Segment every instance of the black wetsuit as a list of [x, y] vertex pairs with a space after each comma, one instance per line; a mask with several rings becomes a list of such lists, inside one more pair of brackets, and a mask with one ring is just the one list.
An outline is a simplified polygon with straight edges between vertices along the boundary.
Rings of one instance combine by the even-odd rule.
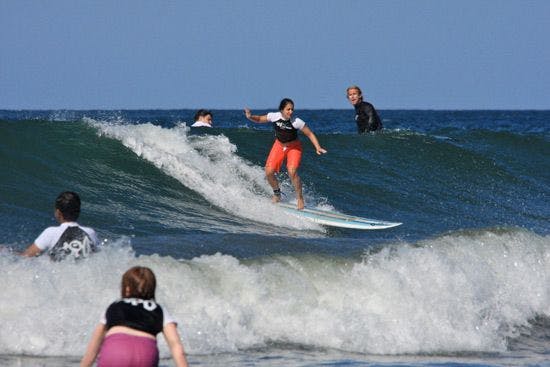
[[365, 101], [362, 101], [354, 106], [356, 114], [355, 118], [359, 134], [372, 131], [381, 130], [383, 126], [380, 118], [378, 114], [373, 105]]

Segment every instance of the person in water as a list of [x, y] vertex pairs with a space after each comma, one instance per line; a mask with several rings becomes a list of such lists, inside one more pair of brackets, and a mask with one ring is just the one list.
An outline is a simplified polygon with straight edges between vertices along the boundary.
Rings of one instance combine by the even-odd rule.
[[55, 202], [54, 215], [60, 225], [46, 228], [26, 250], [21, 255], [31, 257], [40, 255], [43, 251], [47, 251], [51, 259], [55, 261], [59, 261], [69, 257], [76, 259], [84, 258], [96, 250], [98, 243], [98, 239], [95, 232], [92, 228], [80, 226], [76, 221], [79, 217], [81, 206], [81, 200], [77, 193], [68, 191], [60, 193]]
[[297, 209], [304, 209], [304, 203], [301, 180], [297, 172], [300, 165], [302, 153], [302, 145], [297, 135], [298, 130], [308, 137], [315, 149], [318, 155], [328, 152], [321, 147], [315, 135], [302, 119], [292, 116], [294, 111], [294, 102], [288, 98], [284, 98], [280, 103], [278, 112], [271, 112], [265, 115], [252, 115], [250, 109], [246, 108], [244, 110], [246, 118], [256, 123], [263, 123], [272, 122], [275, 132], [275, 141], [268, 156], [265, 167], [265, 173], [268, 181], [273, 190], [272, 202], [279, 202], [281, 197], [281, 193], [278, 180], [274, 174], [279, 172], [283, 162], [286, 158], [288, 174], [295, 189], [297, 201]]
[[213, 117], [211, 111], [203, 109], [201, 109], [196, 112], [194, 119], [196, 121], [190, 126], [193, 127], [212, 127], [212, 121]]
[[188, 367], [184, 349], [177, 330], [177, 324], [164, 307], [157, 303], [155, 299], [156, 277], [150, 268], [139, 266], [135, 266], [126, 271], [122, 277], [121, 286], [121, 299], [114, 302], [108, 307], [93, 333], [85, 353], [80, 363], [81, 367], [92, 366], [97, 357], [98, 361], [97, 367], [115, 366], [120, 367], [149, 367], [158, 366], [159, 360], [159, 352], [156, 337], [162, 331], [169, 348], [176, 367]]
[[355, 118], [359, 134], [372, 131], [381, 130], [383, 126], [380, 118], [376, 110], [372, 104], [363, 100], [362, 90], [358, 86], [354, 85], [347, 88], [347, 97], [351, 104], [354, 106], [356, 115]]

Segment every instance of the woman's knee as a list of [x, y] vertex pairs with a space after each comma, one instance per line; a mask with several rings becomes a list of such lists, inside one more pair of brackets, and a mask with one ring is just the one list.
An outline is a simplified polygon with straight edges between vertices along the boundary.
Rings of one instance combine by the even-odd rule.
[[286, 170], [288, 170], [288, 174], [291, 179], [298, 178], [299, 178], [298, 173], [298, 169], [293, 167], [290, 167]]
[[266, 166], [265, 168], [265, 172], [266, 176], [273, 176], [275, 174], [275, 170], [271, 167], [270, 166]]

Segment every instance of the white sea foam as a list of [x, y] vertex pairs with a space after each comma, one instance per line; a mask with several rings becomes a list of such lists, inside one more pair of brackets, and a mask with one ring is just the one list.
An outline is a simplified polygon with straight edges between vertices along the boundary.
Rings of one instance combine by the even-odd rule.
[[[24, 259], [0, 252], [0, 266], [3, 270], [3, 293], [0, 301], [0, 354], [65, 356], [82, 354], [93, 329], [107, 305], [119, 296], [120, 275], [128, 268], [138, 264], [152, 267], [158, 278], [157, 301], [166, 307], [177, 320], [184, 344], [191, 354], [225, 352], [264, 346], [268, 343], [286, 343], [374, 354], [489, 352], [506, 350], [507, 337], [517, 336], [517, 330], [536, 315], [550, 316], [550, 237], [519, 230], [453, 234], [415, 244], [390, 244], [375, 252], [365, 253], [363, 260], [304, 255], [300, 257], [276, 256], [246, 261], [220, 254], [182, 261], [156, 255], [136, 257], [126, 244], [114, 244], [85, 261], [53, 263], [46, 258]], [[163, 356], [169, 355], [162, 340], [159, 344]]]
[[[237, 148], [225, 135], [210, 135], [192, 136], [188, 135], [189, 129], [184, 123], [170, 129], [150, 124], [130, 125], [98, 122], [88, 119], [88, 123], [96, 127], [101, 134], [121, 141], [123, 145], [153, 164], [166, 174], [172, 176], [188, 188], [200, 194], [210, 203], [230, 213], [255, 221], [298, 229], [310, 229], [323, 231], [321, 226], [305, 221], [299, 221], [288, 215], [281, 215], [282, 210], [271, 204], [269, 199], [271, 190], [265, 178], [263, 168], [252, 164], [237, 155]], [[294, 192], [287, 180], [282, 182], [284, 191]], [[306, 201], [311, 202], [316, 201], [305, 192]]]

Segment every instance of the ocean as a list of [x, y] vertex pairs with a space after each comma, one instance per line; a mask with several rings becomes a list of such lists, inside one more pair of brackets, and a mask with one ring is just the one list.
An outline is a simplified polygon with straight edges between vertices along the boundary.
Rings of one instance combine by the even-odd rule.
[[[351, 110], [297, 110], [294, 114], [306, 121], [328, 153], [319, 157], [303, 134], [304, 153], [300, 172], [307, 206], [404, 224], [391, 229], [366, 231], [325, 227], [290, 216], [270, 202], [270, 189], [262, 170], [274, 137], [271, 126], [249, 123], [241, 110], [214, 110], [214, 128], [190, 128], [193, 110], [0, 111], [0, 266], [2, 273], [0, 305], [0, 366], [76, 366], [105, 307], [118, 297], [121, 274], [133, 265], [151, 266], [158, 278], [157, 299], [179, 322], [178, 326], [191, 366], [550, 366], [550, 111], [460, 111], [380, 110], [385, 130], [358, 136]], [[56, 225], [52, 208], [57, 195], [66, 189], [80, 193], [83, 209], [78, 223], [95, 228], [102, 242], [98, 253], [83, 261], [51, 262], [46, 255], [28, 260], [13, 254], [29, 246], [45, 227]], [[280, 175], [284, 201], [292, 202], [296, 199], [285, 168]], [[162, 366], [173, 366], [165, 341], [159, 336]], [[269, 110], [253, 110], [256, 115]]]

